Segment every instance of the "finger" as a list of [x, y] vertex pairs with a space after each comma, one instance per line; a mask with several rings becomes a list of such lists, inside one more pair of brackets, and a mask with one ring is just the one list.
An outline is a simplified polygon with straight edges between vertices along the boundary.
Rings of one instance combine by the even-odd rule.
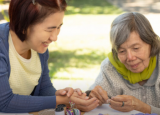
[[127, 96], [123, 95], [118, 95], [111, 98], [111, 99], [118, 102], [127, 101], [128, 100]]
[[90, 96], [87, 96], [87, 94], [82, 92], [82, 96], [83, 95], [88, 97]]
[[104, 103], [100, 101], [102, 100], [100, 100], [92, 93], [90, 93], [89, 97], [90, 99], [94, 97], [95, 98], [98, 100], [99, 100], [99, 104], [100, 106]]
[[65, 89], [67, 92], [67, 97], [70, 97], [74, 92], [73, 88], [68, 87], [70, 88], [65, 88]]
[[61, 90], [60, 93], [62, 95], [66, 95], [66, 91], [65, 90]]
[[134, 110], [132, 108], [125, 106], [127, 107], [118, 107], [110, 105], [109, 105], [111, 108], [122, 112], [128, 112]]
[[97, 100], [99, 102], [96, 98], [94, 98], [87, 100], [82, 99], [75, 97], [71, 97], [71, 101], [72, 101], [76, 104], [84, 105], [87, 106], [91, 104], [92, 103]]
[[66, 91], [63, 89], [59, 90], [57, 90], [55, 95], [60, 96], [58, 95], [64, 96], [62, 95], [66, 95]]
[[78, 88], [74, 90], [79, 94], [77, 95], [82, 95], [82, 93], [81, 89]]
[[88, 100], [89, 98], [89, 97], [85, 95], [87, 94], [82, 94], [81, 96], [78, 95], [77, 97], [81, 99]]
[[[110, 105], [116, 107], [122, 107], [123, 103], [123, 102], [120, 102], [109, 99]], [[125, 102], [124, 101], [124, 106], [123, 107], [125, 106]]]
[[107, 103], [108, 97], [108, 95], [106, 91], [101, 88], [99, 88], [98, 91], [102, 98], [104, 103]]
[[104, 103], [100, 101], [102, 100], [100, 100], [95, 96], [93, 95], [95, 94], [90, 94], [90, 98], [89, 96], [90, 99], [94, 97], [95, 98], [98, 100], [99, 100], [99, 106], [100, 106]]
[[87, 106], [81, 105], [76, 105], [76, 107], [82, 111], [86, 111], [84, 112], [90, 111], [94, 109], [98, 106], [99, 106], [98, 101], [94, 101], [93, 103]]
[[100, 94], [98, 92], [92, 91], [90, 92], [94, 94], [90, 94], [93, 95], [99, 100], [103, 103], [104, 103], [104, 101]]
[[99, 106], [102, 106], [103, 103], [99, 101], [98, 105], [99, 103]]

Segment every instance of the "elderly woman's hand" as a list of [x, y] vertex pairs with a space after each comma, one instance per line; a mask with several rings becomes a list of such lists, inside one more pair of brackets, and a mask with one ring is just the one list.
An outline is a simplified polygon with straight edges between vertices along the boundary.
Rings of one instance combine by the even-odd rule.
[[116, 110], [124, 112], [128, 112], [134, 110], [135, 110], [145, 113], [151, 113], [151, 107], [145, 103], [134, 97], [129, 95], [118, 95], [114, 97], [113, 96], [110, 100], [109, 98], [110, 107]]
[[80, 95], [76, 92], [75, 91], [69, 99], [71, 99], [69, 100], [75, 103], [76, 108], [80, 109], [82, 111], [88, 111], [92, 110], [98, 106], [100, 105], [98, 104], [99, 102], [99, 100], [95, 98], [93, 98], [89, 99], [84, 92], [82, 95]]
[[103, 104], [107, 103], [108, 97], [107, 92], [104, 90], [103, 90], [101, 86], [97, 86], [90, 92], [89, 97], [89, 98], [93, 98], [94, 97], [98, 99], [99, 101], [99, 105], [101, 106]]

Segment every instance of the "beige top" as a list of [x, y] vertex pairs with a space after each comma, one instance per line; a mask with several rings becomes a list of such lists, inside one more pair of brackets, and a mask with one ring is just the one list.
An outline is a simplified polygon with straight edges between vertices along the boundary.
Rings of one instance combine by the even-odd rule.
[[16, 50], [12, 41], [11, 35], [9, 33], [9, 56], [11, 68], [11, 71], [9, 79], [9, 83], [12, 90], [14, 94], [25, 95], [30, 95], [34, 89], [34, 88], [38, 83], [38, 81], [41, 75], [42, 70], [41, 69], [41, 64], [39, 56], [37, 52], [33, 50], [31, 50], [31, 57], [30, 59], [26, 59], [19, 55]]

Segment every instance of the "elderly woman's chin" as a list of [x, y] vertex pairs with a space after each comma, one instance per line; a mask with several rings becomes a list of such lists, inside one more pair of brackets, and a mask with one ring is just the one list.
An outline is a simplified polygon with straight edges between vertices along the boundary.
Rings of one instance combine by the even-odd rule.
[[144, 65], [142, 66], [140, 62], [139, 64], [132, 66], [126, 66], [127, 69], [134, 73], [139, 73], [143, 71], [146, 67]]

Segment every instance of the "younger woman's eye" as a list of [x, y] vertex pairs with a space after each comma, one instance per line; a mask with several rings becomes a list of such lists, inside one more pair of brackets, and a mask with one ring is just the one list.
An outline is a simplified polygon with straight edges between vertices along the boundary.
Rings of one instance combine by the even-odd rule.
[[62, 25], [57, 28], [58, 29], [60, 29]]
[[48, 32], [52, 32], [53, 31], [47, 30], [44, 31]]

